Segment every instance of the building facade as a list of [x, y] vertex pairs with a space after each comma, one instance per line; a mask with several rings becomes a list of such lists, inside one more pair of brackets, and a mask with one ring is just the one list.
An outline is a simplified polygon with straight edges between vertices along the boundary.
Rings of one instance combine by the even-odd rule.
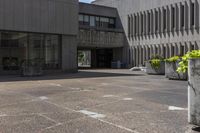
[[[122, 62], [126, 63], [126, 59], [127, 59], [124, 55], [124, 51], [123, 51], [126, 43], [126, 39], [125, 37], [123, 28], [117, 11], [116, 8], [112, 8], [103, 6], [95, 5], [93, 4], [79, 3], [79, 28], [78, 45], [78, 49], [79, 53], [85, 51], [85, 56], [87, 52], [87, 55], [88, 59], [83, 59], [83, 64], [82, 66], [79, 62], [80, 67], [83, 66], [89, 66], [93, 68], [110, 68], [111, 66], [111, 62], [121, 61]], [[89, 59], [92, 62], [88, 63]]]
[[175, 55], [182, 55], [191, 50], [200, 48], [199, 28], [200, 14], [199, 6], [200, 0], [97, 0], [92, 3], [98, 5], [102, 5], [117, 8], [128, 42], [129, 46], [126, 50], [129, 58], [130, 66], [135, 66], [144, 65], [145, 61], [150, 59], [154, 55], [161, 55], [165, 58], [171, 57]]
[[77, 71], [77, 46], [78, 24], [78, 0], [0, 0], [0, 74], [19, 74], [21, 68], [24, 64], [35, 65], [40, 61], [41, 68], [47, 71], [57, 70], [68, 71]]

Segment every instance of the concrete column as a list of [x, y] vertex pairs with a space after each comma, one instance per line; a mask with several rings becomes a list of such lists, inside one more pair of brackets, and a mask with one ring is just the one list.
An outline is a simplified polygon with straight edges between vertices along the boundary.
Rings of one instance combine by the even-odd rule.
[[62, 69], [63, 71], [72, 72], [77, 72], [78, 68], [77, 63], [77, 37], [75, 36], [62, 35]]

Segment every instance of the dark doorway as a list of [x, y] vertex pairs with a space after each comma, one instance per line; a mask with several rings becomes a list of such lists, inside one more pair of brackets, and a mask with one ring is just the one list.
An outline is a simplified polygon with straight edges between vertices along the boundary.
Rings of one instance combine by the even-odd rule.
[[97, 65], [97, 68], [111, 68], [111, 63], [113, 59], [113, 50], [111, 49], [97, 49], [96, 51], [96, 55], [97, 63], [96, 61]]

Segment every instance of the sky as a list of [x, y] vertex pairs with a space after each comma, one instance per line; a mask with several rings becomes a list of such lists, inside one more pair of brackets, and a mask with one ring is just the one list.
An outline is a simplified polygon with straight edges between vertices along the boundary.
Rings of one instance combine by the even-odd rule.
[[78, 0], [81, 2], [89, 3], [95, 0]]

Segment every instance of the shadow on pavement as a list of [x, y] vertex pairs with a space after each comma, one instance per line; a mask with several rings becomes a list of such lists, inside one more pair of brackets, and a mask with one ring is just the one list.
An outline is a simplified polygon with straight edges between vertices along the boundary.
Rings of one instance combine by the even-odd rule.
[[0, 76], [0, 82], [9, 82], [26, 81], [43, 80], [53, 80], [66, 79], [70, 79], [87, 78], [91, 78], [108, 77], [112, 77], [129, 76], [145, 76], [145, 74], [133, 74], [121, 73], [117, 73], [101, 72], [95, 72], [85, 71], [81, 71], [77, 73], [66, 73], [62, 72], [54, 74], [48, 74], [43, 76], [31, 77], [22, 77], [18, 75], [14, 75]]

